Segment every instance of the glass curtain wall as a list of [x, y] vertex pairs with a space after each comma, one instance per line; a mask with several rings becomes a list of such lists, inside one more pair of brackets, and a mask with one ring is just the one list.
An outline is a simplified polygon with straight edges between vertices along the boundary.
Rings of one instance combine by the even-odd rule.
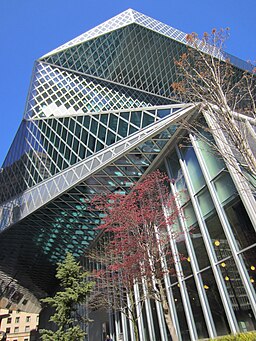
[[[177, 278], [180, 276], [187, 292], [187, 297], [182, 296], [180, 284], [172, 283], [172, 288], [182, 334], [182, 340], [189, 340], [194, 333], [191, 329], [196, 329], [196, 338], [213, 337], [211, 334], [222, 335], [232, 332], [255, 330], [255, 317], [251, 297], [255, 296], [255, 244], [255, 232], [248, 215], [237, 193], [236, 189], [223, 161], [209, 150], [209, 146], [201, 140], [196, 140], [188, 135], [166, 158], [165, 163], [167, 172], [172, 180], [171, 186], [173, 194], [177, 195], [177, 201], [182, 213], [181, 222], [183, 233], [176, 241], [177, 248], [180, 254], [182, 272], [178, 273]], [[186, 311], [190, 306], [193, 312], [192, 327], [188, 324]], [[180, 310], [184, 310], [183, 315]]]
[[[174, 306], [173, 320], [180, 340], [187, 341], [224, 335], [229, 333], [250, 331], [256, 329], [255, 314], [255, 307], [253, 307], [252, 300], [255, 294], [256, 265], [255, 261], [256, 247], [255, 232], [245, 208], [240, 200], [233, 182], [222, 160], [212, 153], [204, 142], [186, 135], [183, 142], [171, 149], [159, 168], [167, 173], [171, 179], [170, 188], [170, 194], [175, 196], [180, 212], [179, 221], [171, 227], [170, 238], [170, 246], [172, 253], [178, 255], [168, 276], [170, 285], [166, 287], [169, 304]], [[145, 340], [165, 340], [170, 338], [163, 316], [162, 308], [156, 302], [150, 301], [144, 305], [139, 326]], [[132, 326], [121, 318], [116, 326], [116, 333], [132, 336]], [[142, 288], [137, 291], [138, 300]], [[171, 234], [175, 231], [175, 239]]]

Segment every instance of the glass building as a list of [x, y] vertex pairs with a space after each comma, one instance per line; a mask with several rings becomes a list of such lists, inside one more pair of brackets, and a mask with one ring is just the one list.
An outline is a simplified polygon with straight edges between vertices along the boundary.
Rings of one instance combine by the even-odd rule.
[[[196, 107], [188, 103], [178, 103], [173, 100], [171, 84], [178, 79], [175, 62], [186, 49], [186, 34], [133, 10], [129, 9], [38, 59], [35, 63], [23, 119], [1, 169], [0, 176], [0, 272], [1, 307], [37, 312], [41, 309], [38, 299], [53, 292], [56, 283], [54, 275], [56, 263], [63, 259], [67, 251], [80, 258], [96, 237], [100, 216], [88, 208], [88, 203], [95, 194], [114, 191], [121, 188], [125, 192], [146, 173], [158, 168], [165, 171], [172, 180], [171, 192], [178, 195], [178, 205], [186, 217], [177, 227], [182, 233], [182, 238], [169, 240], [172, 252], [183, 254], [184, 262], [177, 256], [175, 263], [176, 276], [165, 277], [166, 289], [174, 323], [180, 340], [192, 340], [256, 329], [255, 279], [256, 269], [256, 208], [254, 195], [224, 161], [211, 152], [205, 142], [186, 132], [179, 123], [198, 113]], [[124, 340], [133, 340], [132, 326], [119, 314], [93, 314], [95, 322], [89, 328], [89, 339], [100, 338], [108, 331], [116, 341], [122, 336]], [[169, 339], [161, 308], [156, 302], [147, 302], [138, 323], [141, 340], [164, 341]], [[230, 55], [231, 62], [238, 70], [247, 68], [246, 63]], [[256, 130], [255, 122], [244, 117], [254, 134]], [[210, 53], [204, 45], [204, 53]], [[251, 149], [255, 152], [255, 142]]]

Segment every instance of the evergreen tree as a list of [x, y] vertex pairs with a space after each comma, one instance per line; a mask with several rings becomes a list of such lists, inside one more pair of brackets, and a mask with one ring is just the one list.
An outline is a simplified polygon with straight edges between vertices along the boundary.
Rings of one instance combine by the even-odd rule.
[[[88, 274], [84, 272], [78, 262], [76, 262], [72, 254], [67, 253], [65, 260], [61, 263], [58, 263], [56, 277], [60, 282], [61, 290], [57, 292], [53, 297], [48, 297], [41, 300], [43, 302], [51, 306], [55, 309], [55, 313], [50, 317], [50, 321], [55, 323], [57, 327], [57, 331], [45, 330], [40, 330], [41, 337], [43, 341], [79, 341], [84, 339], [85, 333], [79, 325], [79, 321], [78, 306], [84, 302], [94, 286], [94, 282], [87, 281]], [[84, 321], [88, 322], [90, 321], [86, 320]]]

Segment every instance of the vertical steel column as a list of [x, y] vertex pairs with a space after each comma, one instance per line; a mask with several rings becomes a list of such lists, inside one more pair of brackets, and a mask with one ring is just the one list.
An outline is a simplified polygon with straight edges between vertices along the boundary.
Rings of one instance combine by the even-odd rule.
[[191, 260], [190, 264], [191, 264], [192, 271], [199, 297], [199, 299], [201, 304], [204, 315], [207, 328], [209, 335], [210, 338], [213, 338], [217, 335], [214, 322], [212, 316], [207, 297], [203, 285], [202, 280], [199, 274], [199, 268], [195, 253], [193, 247], [190, 236], [184, 223], [184, 219], [183, 221], [181, 218], [180, 223], [182, 227], [185, 239], [186, 246], [188, 251], [188, 254]]
[[[169, 279], [168, 269], [165, 256], [164, 255], [160, 244], [158, 232], [156, 225], [155, 227], [155, 233], [159, 251], [161, 262], [161, 266], [163, 270], [164, 274], [163, 274], [165, 286], [167, 297], [168, 305], [170, 310], [171, 316], [172, 321], [176, 332], [179, 338], [181, 339], [180, 329], [179, 327], [177, 315], [175, 308], [174, 310], [175, 304], [173, 298], [170, 294], [171, 288], [170, 277]], [[167, 214], [166, 209], [167, 208], [163, 207], [163, 213], [165, 217], [165, 219], [167, 218]], [[167, 226], [168, 240], [170, 237], [170, 226], [169, 225]]]
[[120, 332], [120, 318], [119, 318], [120, 316], [118, 312], [115, 312], [115, 340], [113, 341], [118, 341], [119, 336]]
[[135, 283], [134, 286], [134, 293], [136, 304], [136, 309], [138, 325], [139, 335], [141, 340], [145, 340], [144, 323], [143, 324], [142, 308], [140, 302], [140, 297], [139, 288], [137, 283]]
[[[155, 333], [154, 328], [154, 324], [151, 307], [150, 300], [149, 298], [146, 298], [145, 303], [145, 308], [147, 320], [147, 323], [150, 341], [156, 341]], [[143, 281], [143, 284], [142, 284], [144, 296], [147, 297], [147, 291], [148, 293], [147, 287], [145, 281]]]
[[156, 306], [157, 316], [158, 317], [160, 333], [161, 337], [161, 341], [165, 341], [168, 340], [166, 329], [166, 326], [163, 311], [161, 303], [157, 301], [155, 301]]
[[[131, 337], [131, 341], [135, 341], [134, 329], [133, 324], [131, 318], [129, 318], [130, 332]], [[129, 296], [127, 295], [128, 308], [128, 310], [131, 305]], [[130, 316], [130, 313], [129, 314]]]
[[[231, 177], [237, 189], [241, 199], [245, 207], [252, 224], [256, 231], [256, 203], [250, 187], [245, 179], [241, 176], [240, 172], [235, 170], [235, 167], [239, 168], [238, 164], [235, 159], [231, 162], [235, 164], [232, 166], [229, 162], [225, 162], [228, 169]], [[204, 113], [205, 120], [210, 128], [214, 129], [218, 129], [219, 138], [214, 137], [216, 143], [220, 150], [225, 154], [229, 155], [233, 155], [233, 152], [226, 140], [226, 138], [224, 134], [215, 120], [215, 123], [208, 113]]]
[[[182, 268], [176, 243], [172, 233], [171, 227], [168, 225], [167, 227], [169, 236], [170, 244], [174, 260], [175, 269], [177, 274], [177, 278], [178, 282], [184, 309], [184, 311], [187, 321], [190, 336], [192, 341], [197, 340], [198, 336], [196, 328], [193, 314], [188, 294], [186, 289], [186, 285], [184, 279], [183, 269]], [[171, 175], [168, 163], [165, 158], [165, 164], [168, 176], [171, 180]], [[176, 191], [173, 184], [170, 184], [171, 188], [171, 193], [175, 195]], [[183, 218], [180, 212], [179, 217], [179, 221], [182, 226], [183, 223]], [[177, 207], [179, 207], [177, 200], [176, 202]]]
[[109, 314], [109, 320], [110, 332], [111, 338], [114, 340], [112, 341], [117, 341], [115, 331], [115, 324], [113, 320], [113, 312], [110, 310], [109, 309], [108, 316]]
[[242, 259], [238, 254], [239, 250], [238, 246], [233, 234], [232, 229], [227, 218], [223, 208], [219, 200], [215, 189], [212, 183], [204, 160], [199, 149], [195, 140], [193, 136], [191, 136], [191, 140], [197, 156], [200, 165], [203, 173], [212, 199], [216, 209], [218, 215], [223, 227], [224, 232], [228, 241], [232, 255], [236, 265], [249, 300], [251, 305], [251, 307], [256, 319], [256, 306], [255, 304], [256, 300], [256, 296], [255, 291], [250, 280], [247, 270], [244, 263]]
[[123, 341], [128, 340], [128, 335], [127, 324], [127, 320], [126, 316], [122, 313], [121, 314], [121, 319], [123, 334]]
[[217, 261], [214, 251], [213, 251], [208, 232], [207, 227], [201, 215], [200, 209], [194, 195], [192, 184], [191, 184], [187, 168], [185, 163], [182, 159], [180, 152], [177, 147], [177, 152], [179, 156], [181, 166], [186, 183], [191, 200], [192, 205], [195, 213], [206, 248], [210, 262], [215, 278], [219, 291], [221, 297], [223, 302], [224, 308], [226, 312], [228, 321], [229, 321], [231, 332], [235, 333], [239, 330], [235, 315], [231, 304], [225, 284], [219, 269], [215, 266]]

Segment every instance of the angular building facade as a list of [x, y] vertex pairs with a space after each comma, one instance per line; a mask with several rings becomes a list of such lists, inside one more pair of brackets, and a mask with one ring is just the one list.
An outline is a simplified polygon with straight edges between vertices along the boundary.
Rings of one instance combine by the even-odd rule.
[[[184, 262], [177, 258], [175, 266], [176, 276], [164, 279], [174, 323], [180, 340], [191, 340], [256, 329], [255, 281], [256, 227], [256, 208], [254, 196], [250, 189], [243, 188], [239, 177], [219, 158], [208, 150], [208, 146], [185, 131], [179, 123], [197, 114], [197, 108], [192, 104], [174, 102], [171, 84], [178, 79], [175, 62], [186, 49], [186, 35], [179, 31], [133, 10], [129, 9], [40, 58], [35, 63], [24, 115], [18, 131], [1, 169], [0, 178], [0, 201], [1, 231], [0, 235], [1, 307], [36, 312], [40, 310], [38, 299], [53, 292], [56, 284], [54, 276], [56, 263], [62, 259], [68, 251], [78, 258], [88, 249], [98, 233], [96, 229], [100, 222], [100, 216], [88, 208], [87, 204], [95, 194], [121, 189], [128, 193], [131, 186], [142, 178], [144, 174], [158, 168], [165, 171], [172, 179], [171, 190], [174, 195], [180, 193], [178, 205], [187, 217], [180, 225], [183, 237], [176, 240], [170, 239], [172, 252], [183, 254]], [[126, 320], [117, 314], [102, 315], [97, 315], [89, 333], [89, 340], [100, 340], [107, 331], [114, 339], [133, 340], [132, 328]], [[148, 302], [138, 323], [141, 340], [168, 340], [169, 336], [163, 318], [163, 312], [156, 302]], [[246, 63], [229, 55], [232, 64], [239, 69], [246, 69]], [[255, 132], [255, 122], [248, 120], [251, 130]]]

